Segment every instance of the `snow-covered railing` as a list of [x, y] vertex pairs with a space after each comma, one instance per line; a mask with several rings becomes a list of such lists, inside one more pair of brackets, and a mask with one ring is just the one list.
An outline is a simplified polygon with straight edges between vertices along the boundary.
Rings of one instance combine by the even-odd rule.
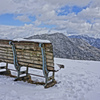
[[[45, 82], [43, 83], [45, 88], [48, 87], [49, 87], [55, 84], [56, 82], [54, 78], [55, 69], [54, 68], [54, 62], [53, 51], [53, 47], [50, 41], [46, 40], [41, 40], [35, 39], [31, 40], [21, 39], [16, 39], [12, 40], [0, 40], [0, 62], [5, 62], [6, 64], [6, 66], [4, 66], [0, 67], [2, 69], [6, 68], [6, 74], [10, 74], [11, 69], [8, 69], [8, 63], [13, 64], [14, 64], [15, 67], [17, 72], [18, 72], [18, 74], [15, 80], [22, 80], [27, 81], [31, 83], [35, 83], [36, 82], [32, 81], [30, 75], [33, 75], [33, 73], [29, 73], [29, 68], [33, 68], [43, 70], [44, 77], [43, 75], [44, 79], [45, 77]], [[22, 66], [26, 66], [26, 70], [24, 71], [22, 71], [20, 70]], [[23, 77], [21, 77], [19, 76], [23, 74], [27, 74]], [[49, 77], [49, 72], [52, 72], [52, 75], [50, 76]], [[40, 76], [38, 75], [37, 75], [35, 76]], [[10, 76], [12, 76], [11, 74]], [[39, 82], [38, 83], [39, 85]]]

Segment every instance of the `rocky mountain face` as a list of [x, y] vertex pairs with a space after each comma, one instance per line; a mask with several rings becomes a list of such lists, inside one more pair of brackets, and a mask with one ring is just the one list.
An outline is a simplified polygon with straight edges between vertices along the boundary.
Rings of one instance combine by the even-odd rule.
[[73, 36], [69, 36], [69, 38], [73, 38], [82, 39], [89, 43], [91, 45], [99, 49], [100, 49], [100, 39], [98, 37], [97, 39], [92, 37], [79, 35], [71, 35]]
[[70, 59], [85, 60], [99, 60], [100, 62], [100, 50], [92, 46], [86, 42], [82, 39], [75, 39], [75, 38], [73, 39], [69, 38], [63, 34], [61, 33], [55, 33], [53, 34], [49, 34], [35, 35], [28, 38], [26, 39], [41, 39], [50, 40], [53, 45], [53, 47], [54, 57], [65, 58]]

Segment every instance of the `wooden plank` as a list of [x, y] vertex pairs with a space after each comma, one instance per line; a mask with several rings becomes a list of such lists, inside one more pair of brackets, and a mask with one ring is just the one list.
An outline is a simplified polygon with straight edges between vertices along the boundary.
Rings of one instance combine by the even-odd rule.
[[49, 52], [45, 52], [46, 55], [53, 56], [53, 53]]
[[28, 59], [30, 60], [22, 59], [18, 59], [18, 62], [23, 62], [27, 63], [31, 63], [35, 64], [33, 63], [37, 64], [41, 64], [42, 66], [42, 61], [35, 61], [31, 59], [32, 60]]
[[[20, 59], [24, 59], [24, 61], [30, 61], [28, 62], [33, 61], [43, 62], [42, 61], [42, 55], [41, 57], [37, 57], [36, 55], [36, 57], [32, 56], [32, 57], [27, 56], [23, 55], [25, 56], [20, 55], [18, 56], [17, 54], [17, 59], [19, 60]], [[13, 61], [13, 54], [8, 55], [10, 54], [0, 54], [1, 59], [5, 58], [6, 59], [12, 59]], [[47, 63], [53, 63], [54, 62], [53, 59], [46, 59]]]
[[[30, 63], [37, 64], [41, 64], [42, 66], [42, 60], [40, 61], [38, 61], [31, 59], [28, 60], [28, 59], [17, 58], [18, 62], [20, 63], [21, 62]], [[3, 61], [2, 59], [6, 59], [4, 61], [7, 60], [8, 62], [8, 60], [12, 60], [13, 62], [13, 55], [12, 57], [10, 56], [1, 56], [0, 54], [0, 60], [2, 60]], [[53, 62], [47, 62], [45, 63], [49, 66], [54, 66]]]
[[34, 57], [24, 56], [19, 55], [21, 56], [17, 56], [18, 59], [22, 59], [31, 60], [31, 59], [37, 61], [42, 61], [42, 58], [38, 57]]
[[[30, 59], [32, 58], [33, 60], [33, 57], [37, 57], [38, 59], [38, 57], [42, 58], [42, 56], [41, 52], [27, 52], [29, 53], [25, 52], [17, 52], [17, 57], [21, 57], [20, 56], [27, 58], [31, 58]], [[13, 56], [13, 52], [5, 51], [1, 51], [0, 49], [0, 54], [6, 56]], [[47, 59], [51, 59], [52, 61], [53, 57], [53, 54], [51, 53], [46, 53], [46, 57]]]
[[32, 51], [26, 52], [23, 50], [24, 51], [20, 51], [18, 52], [17, 50], [17, 55], [28, 56], [41, 56], [42, 55], [41, 52], [34, 51], [36, 52]]
[[4, 48], [2, 47], [7, 48], [11, 48], [12, 46], [8, 44], [0, 44], [0, 47]]
[[[21, 52], [23, 51], [19, 52], [17, 52], [18, 57], [19, 55], [33, 57], [31, 56], [36, 57], [42, 57], [42, 56], [41, 52], [33, 52], [35, 51], [31, 52], [33, 51], [27, 52], [23, 52], [25, 51]], [[12, 53], [14, 52], [10, 51], [5, 50], [7, 51], [1, 51], [0, 49], [0, 54], [6, 55], [10, 56], [14, 54]], [[47, 53], [46, 51], [46, 56], [48, 60], [48, 58], [52, 59], [53, 58], [53, 54], [51, 53]]]
[[[36, 56], [30, 55], [29, 57], [29, 54], [27, 54], [23, 55], [23, 56], [18, 54], [17, 57], [19, 58], [23, 57], [21, 58], [26, 57], [24, 58], [30, 57], [30, 59], [34, 59], [34, 57], [39, 58], [40, 58], [42, 59], [42, 55]], [[53, 56], [50, 56], [46, 55], [46, 59], [49, 60], [53, 60]]]
[[[16, 45], [16, 49], [29, 50], [34, 50], [32, 51], [36, 50], [41, 51], [41, 49], [38, 45], [38, 47], [34, 46], [26, 46], [28, 45], [25, 46], [21, 45], [23, 46]], [[45, 51], [53, 52], [52, 48], [53, 49], [54, 48], [47, 47], [49, 48], [45, 48]]]
[[46, 63], [47, 65], [48, 66], [54, 67], [54, 63], [47, 63], [49, 62]]
[[[28, 63], [19, 62], [20, 65], [30, 67], [31, 68], [42, 69], [42, 65], [39, 65], [31, 63], [28, 64]], [[47, 66], [47, 69], [51, 71], [55, 70], [53, 69], [55, 68], [51, 66]]]
[[[16, 51], [26, 50], [33, 51], [41, 51], [41, 48], [39, 47], [35, 47], [23, 46], [16, 46]], [[5, 50], [12, 51], [12, 46], [10, 45], [1, 45], [0, 43], [0, 50]], [[53, 53], [53, 52], [52, 48], [45, 48], [45, 51], [48, 52]]]
[[[12, 42], [16, 45], [22, 46], [23, 45], [34, 46], [32, 47], [36, 46], [34, 47], [39, 47], [39, 43], [34, 42], [30, 41], [18, 41], [20, 42], [16, 41], [14, 41]], [[10, 46], [11, 48], [11, 45], [9, 45], [9, 41], [13, 41], [11, 40], [0, 40], [0, 45], [4, 45], [5, 43], [6, 46]], [[53, 47], [51, 43], [43, 43], [45, 47], [53, 48], [51, 47]]]
[[54, 59], [46, 59], [46, 62], [50, 63], [48, 62], [54, 63]]
[[5, 45], [3, 44], [9, 45], [9, 41], [13, 41], [11, 40], [6, 40], [0, 39], [0, 44], [1, 44]]
[[12, 42], [16, 45], [21, 46], [28, 46], [39, 47], [39, 43], [31, 42], [27, 42], [23, 41], [25, 42]]
[[[27, 50], [20, 49], [16, 49], [17, 53], [24, 53], [37, 54], [41, 54], [42, 55], [41, 51], [35, 50], [36, 51], [32, 50], [29, 50], [25, 49]], [[53, 53], [49, 52], [44, 52], [47, 54], [45, 55], [53, 56]]]
[[53, 60], [53, 56], [50, 56], [46, 55], [46, 59], [48, 59], [51, 60], [49, 59]]
[[45, 44], [43, 45], [47, 48], [53, 48], [53, 46], [50, 42], [49, 44]]
[[[44, 63], [42, 61], [38, 61], [30, 60], [22, 59], [18, 59], [19, 64], [21, 62], [26, 63], [30, 63], [42, 65]], [[53, 68], [54, 64], [53, 63], [47, 62], [46, 63], [47, 66], [52, 66]]]
[[[29, 53], [17, 52], [17, 57], [22, 57], [27, 58], [34, 59], [34, 57], [38, 58], [42, 58], [42, 54], [31, 53], [33, 54]], [[13, 52], [2, 52], [4, 51], [0, 52], [0, 55], [5, 56], [11, 56], [12, 57], [13, 56]], [[53, 60], [53, 53], [52, 56], [48, 55], [46, 55], [46, 57], [49, 61], [50, 59]]]
[[48, 48], [45, 48], [45, 51], [48, 52], [54, 53], [53, 52], [53, 50]]
[[[31, 56], [35, 55], [41, 57], [40, 55], [42, 55], [41, 52], [42, 51], [37, 51], [25, 50], [20, 50], [22, 49], [18, 50], [16, 48], [17, 54], [21, 54], [30, 56], [33, 55]], [[2, 52], [7, 53], [8, 52], [9, 53], [13, 53], [12, 50], [13, 49], [7, 49], [9, 50], [6, 49], [4, 50], [0, 50], [0, 52], [4, 53]], [[47, 57], [48, 59], [50, 55], [51, 56], [53, 56], [53, 53], [47, 52], [46, 51], [46, 55], [49, 56]], [[25, 52], [25, 53], [24, 54], [24, 52]], [[30, 54], [29, 55], [29, 53], [30, 53]], [[51, 59], [52, 59], [52, 58], [51, 57]]]
[[[26, 60], [30, 59], [31, 60], [35, 60], [42, 61], [42, 55], [34, 54], [34, 55], [26, 53], [25, 54], [21, 53], [18, 52], [17, 57], [21, 59], [26, 59]], [[1, 52], [0, 51], [0, 56], [3, 57], [3, 56], [7, 58], [13, 58], [13, 53]], [[47, 62], [53, 62], [53, 56], [46, 55]]]
[[13, 53], [10, 53], [0, 52], [0, 56], [12, 57], [13, 57]]
[[41, 48], [33, 46], [26, 46], [20, 45], [22, 46], [16, 45], [16, 47], [15, 45], [16, 49], [20, 49], [27, 50], [34, 50], [32, 51], [37, 50], [41, 50]]
[[[22, 59], [31, 60], [38, 61], [42, 62], [42, 58], [38, 57], [34, 57], [22, 56], [17, 56], [18, 59]], [[49, 63], [54, 63], [54, 60], [52, 59], [46, 59], [46, 62]]]
[[0, 53], [11, 54], [13, 54], [13, 52], [11, 51], [4, 50], [0, 50]]
[[31, 53], [40, 53], [41, 55], [41, 49], [40, 51], [31, 49], [27, 50], [28, 49], [24, 50], [26, 49], [16, 49], [16, 52], [20, 52]]
[[[3, 60], [1, 61], [6, 60], [12, 60], [13, 62], [13, 57], [8, 57], [10, 56], [6, 57], [8, 56], [1, 56], [0, 54], [0, 60]], [[8, 61], [8, 63], [9, 63], [9, 62]]]
[[[30, 63], [23, 62], [19, 62], [19, 65], [29, 67], [31, 68], [42, 69], [42, 65]], [[4, 62], [13, 64], [13, 60], [9, 59], [0, 59], [1, 62]], [[49, 71], [53, 71], [54, 69], [54, 67], [52, 66], [47, 66], [47, 68]]]
[[12, 47], [0, 47], [0, 50], [8, 51], [6, 50], [12, 51]]
[[13, 60], [12, 59], [2, 58], [0, 56], [0, 62], [4, 62], [13, 64]]
[[[22, 62], [21, 61], [26, 63], [30, 63], [41, 64], [42, 66], [43, 63], [41, 59], [41, 61], [30, 59], [24, 59], [20, 58], [19, 57], [18, 62]], [[54, 66], [54, 62], [47, 62], [45, 63], [49, 66]]]

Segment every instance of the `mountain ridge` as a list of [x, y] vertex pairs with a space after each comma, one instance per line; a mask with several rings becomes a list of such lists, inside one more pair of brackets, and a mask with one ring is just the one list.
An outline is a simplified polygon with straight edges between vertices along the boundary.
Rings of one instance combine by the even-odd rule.
[[79, 35], [72, 35], [67, 37], [71, 38], [82, 39], [89, 43], [91, 45], [99, 49], [100, 49], [100, 39], [99, 38], [95, 38], [87, 36]]
[[26, 38], [27, 39], [45, 39], [51, 41], [51, 42], [53, 45], [53, 47], [54, 57], [63, 58], [71, 59], [84, 60], [99, 60], [100, 62], [100, 50], [92, 46], [88, 43], [86, 42], [82, 39], [72, 39], [68, 37], [61, 33], [56, 33], [52, 34], [48, 34], [36, 35]]

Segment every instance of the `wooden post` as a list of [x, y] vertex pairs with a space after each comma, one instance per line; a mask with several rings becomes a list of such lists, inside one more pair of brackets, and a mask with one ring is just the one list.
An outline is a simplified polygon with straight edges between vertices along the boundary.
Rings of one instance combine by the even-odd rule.
[[55, 75], [55, 74], [54, 70], [52, 76], [53, 76], [52, 81], [56, 80], [54, 79]]
[[27, 65], [26, 73], [26, 77], [28, 77], [28, 67]]
[[8, 63], [6, 63], [6, 71], [8, 71]]

